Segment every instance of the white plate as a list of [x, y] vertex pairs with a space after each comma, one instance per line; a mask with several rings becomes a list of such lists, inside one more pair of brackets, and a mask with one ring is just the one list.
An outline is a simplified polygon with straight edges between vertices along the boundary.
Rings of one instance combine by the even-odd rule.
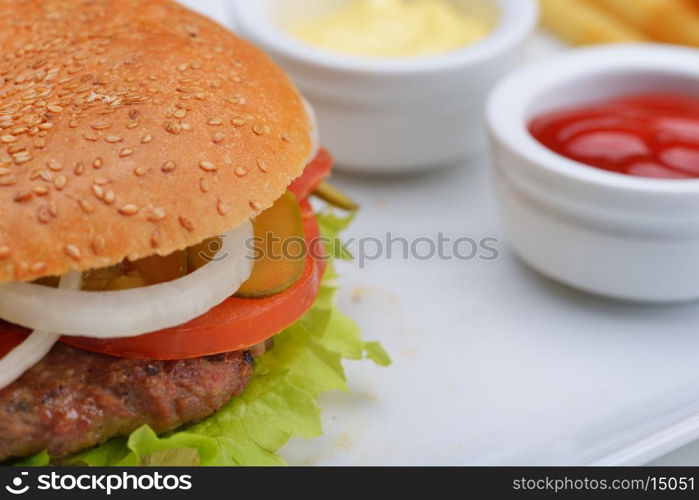
[[[366, 339], [381, 340], [394, 359], [394, 366], [384, 370], [367, 363], [353, 363], [348, 369], [352, 392], [322, 397], [326, 436], [309, 442], [293, 441], [282, 452], [292, 464], [432, 465], [493, 464], [641, 464], [658, 457], [699, 437], [699, 332], [699, 305], [646, 307], [610, 302], [563, 288], [532, 273], [511, 256], [502, 237], [485, 157], [465, 166], [423, 176], [376, 179], [337, 176], [336, 183], [359, 199], [365, 209], [347, 236], [384, 238], [389, 231], [399, 238], [435, 237], [440, 231], [451, 237], [499, 237], [502, 255], [497, 261], [379, 260], [360, 269], [357, 263], [343, 266], [341, 307], [361, 324]], [[200, 1], [185, 1], [222, 20], [222, 0]], [[542, 36], [531, 49], [534, 55], [550, 53], [554, 45]]]

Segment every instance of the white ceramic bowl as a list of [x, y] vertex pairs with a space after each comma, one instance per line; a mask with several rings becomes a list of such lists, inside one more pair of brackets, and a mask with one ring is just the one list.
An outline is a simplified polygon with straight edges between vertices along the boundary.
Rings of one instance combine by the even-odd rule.
[[673, 302], [699, 299], [699, 180], [660, 180], [627, 176], [601, 170], [569, 160], [549, 150], [530, 135], [527, 125], [536, 115], [567, 106], [594, 102], [631, 93], [652, 92], [675, 92], [699, 97], [699, 50], [653, 45], [631, 45], [581, 50], [518, 70], [503, 80], [489, 98], [488, 117], [493, 143], [496, 184], [511, 245], [524, 261], [545, 275], [582, 290], [626, 300], [653, 302]]
[[287, 35], [284, 27], [299, 20], [338, 7], [344, 0], [232, 0], [230, 6], [233, 23], [238, 32], [271, 54], [290, 74], [318, 114], [323, 144], [332, 151], [341, 167], [362, 172], [400, 172], [447, 164], [483, 148], [486, 144], [483, 123], [484, 104], [487, 94], [498, 78], [515, 65], [525, 40], [535, 27], [538, 15], [536, 0], [453, 0], [466, 8], [477, 9], [485, 15], [491, 15], [497, 26], [492, 34], [481, 42], [452, 53], [431, 57], [396, 60], [382, 60], [348, 56], [314, 48]]

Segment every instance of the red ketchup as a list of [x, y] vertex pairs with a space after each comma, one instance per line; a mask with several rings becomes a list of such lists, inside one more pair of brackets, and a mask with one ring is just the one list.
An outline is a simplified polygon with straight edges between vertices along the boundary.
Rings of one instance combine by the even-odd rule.
[[699, 98], [668, 94], [643, 94], [623, 97], [609, 101], [583, 107], [559, 110], [536, 118], [530, 123], [530, 131], [537, 140], [556, 153], [573, 160], [608, 171], [634, 176], [670, 179], [682, 179], [699, 178]]

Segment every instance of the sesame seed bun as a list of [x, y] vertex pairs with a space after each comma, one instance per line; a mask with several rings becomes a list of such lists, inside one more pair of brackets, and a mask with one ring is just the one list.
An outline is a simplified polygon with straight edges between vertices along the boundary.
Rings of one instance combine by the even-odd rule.
[[213, 22], [168, 0], [0, 0], [0, 149], [0, 282], [33, 280], [41, 277], [62, 275], [74, 269], [84, 271], [157, 254], [166, 255], [236, 227], [269, 207], [283, 194], [290, 182], [302, 173], [310, 150], [310, 126], [300, 95], [284, 73], [261, 52]]

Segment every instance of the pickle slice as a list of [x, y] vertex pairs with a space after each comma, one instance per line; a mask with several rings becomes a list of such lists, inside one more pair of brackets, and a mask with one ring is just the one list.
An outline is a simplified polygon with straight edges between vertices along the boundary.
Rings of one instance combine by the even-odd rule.
[[179, 251], [164, 257], [157, 255], [135, 261], [125, 261], [118, 265], [86, 272], [83, 275], [82, 290], [91, 291], [112, 291], [138, 288], [173, 281], [186, 275], [188, 271], [186, 253]]
[[253, 245], [255, 262], [250, 279], [236, 292], [236, 297], [255, 299], [265, 298], [283, 292], [295, 283], [301, 276], [304, 270], [307, 252], [304, 231], [303, 218], [300, 207], [294, 195], [288, 191], [268, 210], [259, 215], [253, 222], [255, 234]]
[[357, 211], [360, 207], [356, 202], [337, 188], [326, 182], [322, 182], [313, 193], [317, 197], [338, 208], [348, 211]]
[[133, 277], [140, 277], [146, 285], [151, 285], [173, 281], [186, 275], [188, 271], [187, 266], [187, 253], [184, 251], [178, 251], [165, 257], [156, 255], [133, 262], [126, 262], [127, 274], [133, 274]]
[[82, 290], [89, 291], [104, 291], [110, 288], [111, 284], [126, 274], [126, 271], [123, 263], [121, 264], [105, 268], [98, 269], [85, 272], [82, 277]]
[[197, 245], [191, 247], [187, 249], [187, 262], [190, 273], [197, 270], [211, 262], [215, 257], [217, 253], [221, 250], [222, 242], [220, 237], [213, 237]]

